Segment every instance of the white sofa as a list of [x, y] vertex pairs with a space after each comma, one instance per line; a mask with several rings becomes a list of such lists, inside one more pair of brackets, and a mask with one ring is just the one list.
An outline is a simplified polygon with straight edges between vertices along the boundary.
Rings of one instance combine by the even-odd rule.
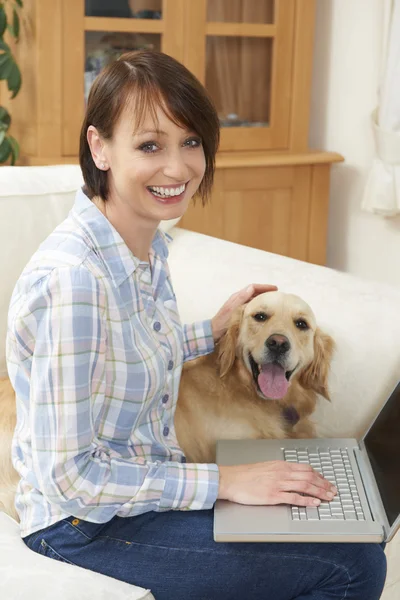
[[[301, 295], [313, 308], [320, 325], [335, 338], [337, 345], [330, 381], [332, 403], [321, 400], [315, 415], [320, 435], [347, 437], [361, 435], [400, 377], [400, 289], [361, 280], [345, 274], [176, 228], [169, 231], [173, 238], [170, 248], [170, 266], [182, 319], [188, 321], [212, 316], [231, 293], [251, 282], [273, 282], [283, 290]], [[83, 180], [78, 166], [69, 165], [53, 167], [0, 167], [0, 282], [0, 377], [6, 375], [4, 342], [6, 330], [6, 316], [12, 288], [22, 269], [39, 244], [66, 215], [73, 203], [75, 191]], [[9, 600], [20, 598], [39, 600], [56, 597], [60, 600], [90, 599], [125, 600], [154, 599], [150, 592], [82, 569], [47, 559], [28, 550], [20, 539], [17, 524], [4, 514], [0, 514], [0, 597]], [[398, 600], [400, 596], [400, 534], [387, 546], [388, 574], [383, 600]]]

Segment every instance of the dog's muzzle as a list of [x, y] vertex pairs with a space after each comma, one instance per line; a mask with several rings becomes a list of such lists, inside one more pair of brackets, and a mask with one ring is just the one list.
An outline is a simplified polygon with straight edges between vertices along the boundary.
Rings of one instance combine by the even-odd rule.
[[259, 364], [256, 362], [251, 353], [249, 353], [249, 361], [254, 381], [259, 392], [265, 397], [269, 399], [282, 399], [286, 394], [288, 390], [290, 382], [290, 379], [296, 369], [290, 370], [286, 370], [279, 359], [267, 361]]

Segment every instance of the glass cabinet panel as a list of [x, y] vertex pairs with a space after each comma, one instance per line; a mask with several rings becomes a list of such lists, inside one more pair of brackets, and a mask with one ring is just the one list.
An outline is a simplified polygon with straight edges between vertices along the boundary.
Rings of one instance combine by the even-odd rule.
[[85, 69], [84, 78], [85, 84], [84, 91], [86, 103], [91, 85], [101, 69], [111, 62], [118, 59], [124, 53], [132, 50], [147, 49], [160, 51], [161, 47], [161, 36], [158, 34], [125, 32], [117, 32], [85, 31]]
[[149, 19], [162, 19], [162, 0], [85, 0], [85, 16], [98, 17], [132, 18]]
[[229, 22], [242, 23], [271, 24], [274, 22], [274, 8], [275, 0], [208, 0], [207, 9], [207, 21], [212, 22]]
[[225, 127], [267, 127], [270, 121], [271, 81], [272, 59], [272, 40], [267, 38], [255, 38], [223, 36], [208, 36], [206, 44], [206, 87], [216, 105], [221, 125]]

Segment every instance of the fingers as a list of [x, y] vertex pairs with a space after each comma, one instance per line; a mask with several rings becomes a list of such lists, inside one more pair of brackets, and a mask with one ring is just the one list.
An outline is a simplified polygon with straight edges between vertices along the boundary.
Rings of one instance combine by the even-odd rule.
[[[308, 465], [304, 464], [290, 463], [287, 476], [281, 480], [280, 486], [282, 491], [295, 493], [300, 498], [305, 498], [301, 494], [323, 500], [331, 501], [337, 492], [337, 488], [327, 480], [323, 478], [323, 476]], [[312, 499], [308, 498], [309, 504], [313, 504]]]
[[252, 284], [236, 293], [231, 296], [230, 300], [239, 300], [242, 304], [248, 302], [255, 297], [260, 294], [278, 290], [277, 286], [268, 284]]
[[324, 500], [328, 501], [332, 500], [334, 496], [334, 492], [324, 486], [319, 485], [311, 481], [299, 480], [283, 481], [281, 487], [282, 491], [295, 492], [303, 494]]
[[254, 283], [249, 286], [248, 286], [247, 290], [252, 291], [253, 296], [255, 296], [259, 294], [271, 291], [275, 291], [278, 289], [277, 286], [270, 284], [256, 284]]
[[288, 493], [283, 492], [278, 496], [279, 500], [279, 503], [285, 504], [289, 504], [297, 506], [317, 506], [321, 503], [320, 499], [304, 496], [294, 492]]

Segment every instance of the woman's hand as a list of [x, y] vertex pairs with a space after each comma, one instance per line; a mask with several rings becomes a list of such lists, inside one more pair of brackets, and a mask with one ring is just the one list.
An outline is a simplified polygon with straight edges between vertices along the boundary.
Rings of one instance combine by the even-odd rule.
[[217, 342], [220, 338], [227, 330], [231, 316], [235, 309], [248, 302], [256, 296], [263, 293], [271, 291], [276, 291], [277, 287], [273, 285], [263, 284], [252, 284], [233, 294], [221, 308], [215, 316], [211, 320], [213, 336], [215, 342]]
[[218, 498], [242, 504], [255, 505], [272, 505], [284, 503], [302, 506], [315, 506], [320, 504], [320, 500], [330, 501], [337, 492], [336, 488], [309, 465], [282, 461], [271, 461], [250, 464], [219, 467], [220, 481]]

